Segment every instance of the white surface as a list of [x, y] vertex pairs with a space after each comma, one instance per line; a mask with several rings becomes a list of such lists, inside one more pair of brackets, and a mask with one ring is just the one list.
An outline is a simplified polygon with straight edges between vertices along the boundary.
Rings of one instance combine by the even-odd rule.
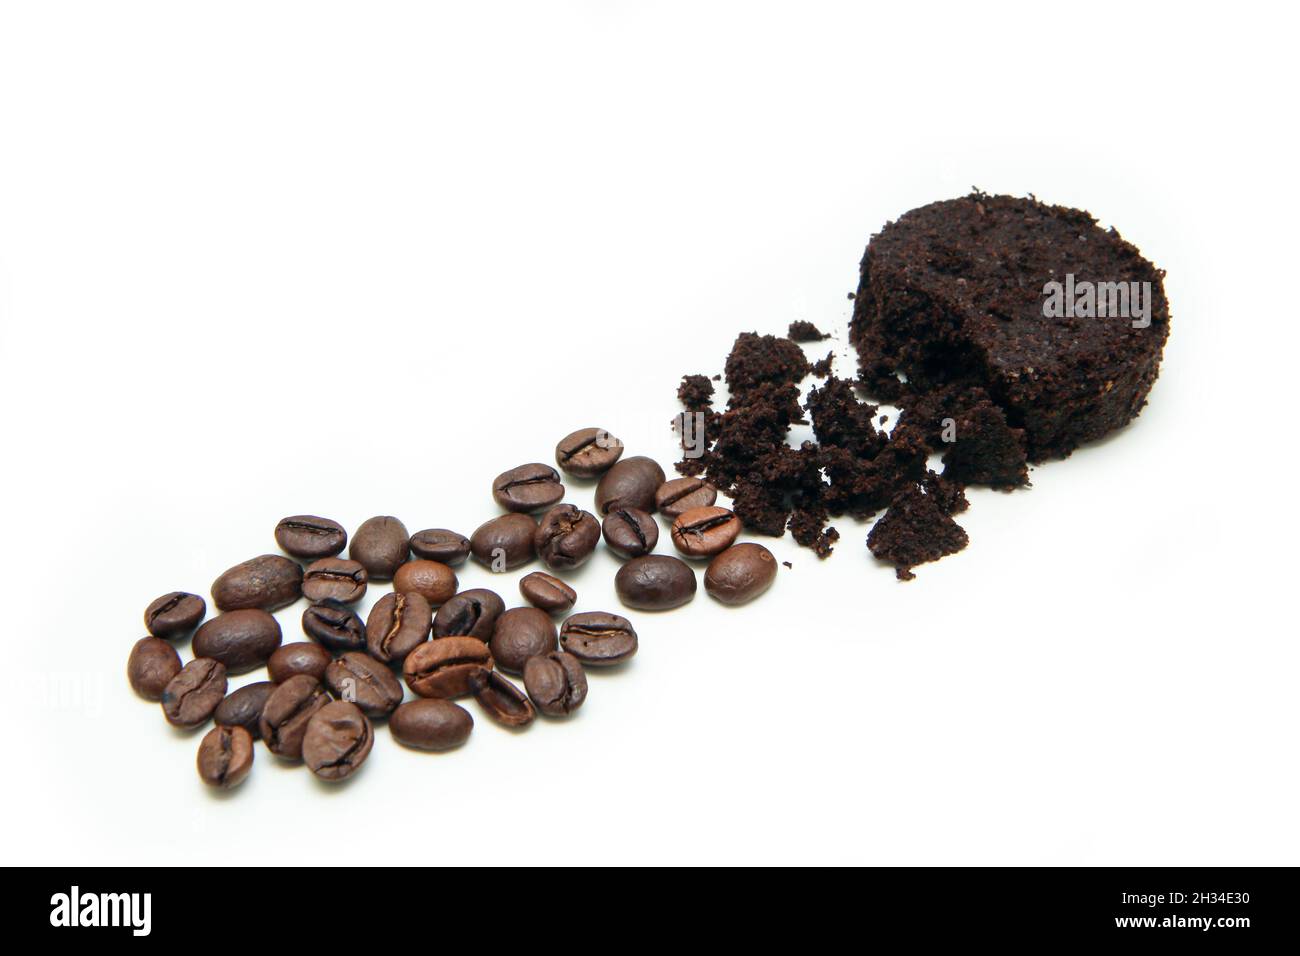
[[[0, 391], [5, 406], [6, 678], [22, 706], [7, 735], [2, 814], [6, 863], [282, 863], [287, 831], [296, 863], [778, 862], [1188, 864], [1297, 863], [1293, 432], [1295, 228], [1292, 29], [1243, 3], [1213, 15], [1139, 5], [890, 7], [591, 4], [435, 13], [424, 5], [257, 4], [202, 8], [166, 3], [5, 5], [0, 21]], [[570, 428], [600, 424], [669, 465], [678, 376], [720, 367], [737, 330], [781, 331], [795, 317], [835, 330], [840, 353], [863, 245], [889, 217], [975, 186], [1089, 208], [1167, 270], [1174, 331], [1149, 409], [1122, 435], [1035, 472], [1030, 492], [972, 492], [969, 549], [900, 584], [865, 553], [866, 526], [841, 520], [842, 543], [825, 564], [784, 541], [773, 549], [794, 565], [762, 602], [730, 612], [703, 597], [679, 613], [634, 616], [643, 650], [623, 674], [597, 674], [580, 717], [511, 735], [479, 716], [469, 745], [442, 757], [402, 751], [383, 729], [365, 772], [342, 788], [278, 765], [260, 745], [249, 783], [224, 800], [204, 791], [192, 767], [199, 735], [177, 733], [128, 689], [122, 670], [146, 603], [168, 589], [202, 591], [229, 564], [268, 550], [281, 515], [315, 511], [354, 527], [372, 513], [469, 531], [494, 513], [488, 483], [500, 469], [547, 457]], [[613, 560], [603, 553], [573, 578], [585, 609], [613, 608]], [[387, 820], [372, 844], [342, 843], [330, 825], [346, 817]], [[298, 638], [301, 604], [278, 613], [288, 639]], [[468, 568], [463, 585], [515, 586]], [[398, 836], [422, 815], [421, 840]]]

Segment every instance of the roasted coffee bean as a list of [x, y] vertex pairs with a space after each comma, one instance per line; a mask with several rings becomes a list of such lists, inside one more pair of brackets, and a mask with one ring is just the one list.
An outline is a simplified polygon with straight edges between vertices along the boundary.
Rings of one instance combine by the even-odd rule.
[[695, 477], [678, 477], [665, 482], [656, 490], [655, 499], [656, 509], [669, 520], [675, 520], [680, 514], [693, 508], [711, 506], [715, 504], [717, 497], [717, 489], [711, 484]]
[[717, 555], [709, 564], [704, 577], [705, 591], [723, 604], [732, 605], [742, 604], [760, 595], [768, 589], [774, 581], [777, 573], [777, 563], [771, 552], [761, 544], [745, 542], [733, 546]]
[[403, 677], [413, 692], [422, 697], [447, 699], [467, 695], [470, 691], [468, 680], [473, 671], [493, 668], [494, 661], [488, 645], [472, 637], [446, 637], [422, 644], [406, 658], [403, 664]]
[[513, 728], [520, 728], [529, 724], [534, 720], [536, 712], [527, 695], [500, 673], [480, 668], [471, 674], [469, 680], [470, 689], [478, 703], [490, 717], [502, 725]]
[[329, 696], [319, 682], [310, 676], [299, 674], [277, 686], [266, 701], [260, 721], [261, 736], [272, 753], [289, 760], [301, 760], [303, 740], [310, 718], [330, 702]]
[[296, 642], [283, 645], [274, 651], [267, 662], [268, 674], [273, 682], [282, 683], [290, 677], [300, 674], [306, 674], [318, 680], [323, 680], [326, 669], [332, 659], [330, 653], [318, 644], [306, 642]]
[[200, 596], [186, 592], [177, 591], [166, 594], [153, 601], [147, 608], [144, 614], [145, 627], [152, 636], [162, 638], [176, 638], [194, 629], [203, 618], [206, 612], [206, 603]]
[[360, 650], [366, 648], [365, 626], [355, 611], [337, 602], [326, 601], [305, 608], [302, 618], [302, 628], [305, 634], [335, 653], [351, 650]]
[[347, 542], [347, 534], [342, 525], [330, 519], [309, 515], [299, 515], [283, 518], [277, 525], [274, 533], [276, 542], [282, 550], [296, 558], [309, 561], [336, 556], [342, 552]]
[[548, 716], [568, 716], [581, 706], [587, 696], [588, 684], [582, 665], [574, 655], [559, 651], [555, 651], [546, 655], [533, 657], [526, 662], [523, 676], [526, 691], [538, 710]]
[[577, 601], [577, 595], [573, 588], [558, 578], [543, 572], [533, 572], [520, 579], [519, 588], [522, 595], [531, 605], [549, 613], [563, 613], [571, 609]]
[[244, 562], [229, 569], [216, 579], [212, 587], [212, 597], [217, 608], [222, 611], [254, 608], [272, 611], [293, 603], [301, 595], [303, 568], [294, 561], [281, 555], [263, 555]]
[[497, 667], [513, 674], [521, 674], [526, 660], [535, 655], [549, 653], [557, 648], [556, 626], [545, 612], [533, 607], [507, 609], [500, 617], [489, 645]]
[[717, 555], [731, 546], [735, 541], [741, 529], [741, 520], [729, 509], [712, 506], [691, 509], [682, 513], [674, 520], [670, 534], [674, 546], [684, 555], [695, 558]]
[[538, 525], [533, 518], [525, 514], [506, 514], [490, 520], [479, 527], [471, 536], [471, 551], [476, 560], [498, 573], [514, 569], [533, 560], [536, 554], [534, 540]]
[[182, 662], [175, 648], [165, 640], [155, 637], [145, 637], [136, 642], [128, 658], [127, 672], [130, 685], [137, 694], [146, 700], [160, 701], [169, 682], [182, 670]]
[[253, 738], [242, 726], [217, 726], [208, 732], [201, 741], [197, 757], [197, 767], [200, 778], [205, 784], [221, 789], [231, 789], [244, 781], [250, 771], [253, 761]]
[[368, 718], [357, 705], [346, 701], [334, 701], [317, 710], [308, 723], [302, 745], [303, 761], [318, 778], [331, 781], [343, 780], [351, 776], [362, 766], [372, 749], [374, 740], [373, 728]]
[[313, 603], [329, 600], [346, 604], [358, 601], [366, 594], [368, 583], [368, 573], [363, 565], [356, 561], [332, 557], [315, 561], [305, 569], [302, 590], [303, 595]]
[[618, 462], [604, 474], [597, 486], [595, 493], [595, 502], [598, 513], [604, 516], [615, 507], [634, 508], [647, 512], [655, 511], [655, 492], [665, 480], [663, 469], [652, 459], [642, 456], [635, 456]]
[[657, 544], [659, 535], [658, 524], [650, 513], [634, 508], [614, 507], [607, 513], [602, 524], [603, 537], [608, 547], [620, 556], [631, 558], [643, 556], [653, 551]]
[[434, 607], [442, 605], [456, 593], [458, 582], [456, 574], [445, 564], [435, 560], [419, 559], [404, 564], [398, 569], [393, 578], [393, 589], [400, 593], [419, 593]]
[[428, 639], [432, 621], [432, 611], [427, 600], [418, 593], [403, 594], [391, 593], [381, 598], [370, 611], [366, 626], [367, 648], [372, 656], [386, 663], [399, 663], [416, 647]]
[[409, 557], [409, 534], [400, 520], [391, 516], [378, 516], [366, 519], [353, 535], [348, 556], [364, 566], [371, 580], [378, 581], [390, 580], [397, 569]]
[[250, 608], [225, 612], [205, 622], [194, 635], [192, 648], [195, 655], [221, 661], [229, 674], [240, 674], [264, 665], [281, 644], [282, 636], [280, 625], [272, 615], [260, 609]]
[[570, 504], [561, 504], [550, 509], [543, 517], [535, 533], [534, 544], [538, 555], [551, 569], [566, 570], [578, 567], [590, 557], [600, 539], [601, 527], [594, 516]]
[[363, 653], [349, 652], [329, 664], [325, 672], [325, 683], [335, 698], [352, 702], [361, 708], [364, 713], [373, 718], [386, 716], [401, 704], [404, 694], [403, 688], [388, 666]]
[[175, 726], [189, 728], [201, 725], [210, 718], [225, 696], [227, 684], [227, 674], [225, 666], [218, 661], [208, 658], [199, 657], [186, 664], [167, 685], [161, 696], [161, 704], [166, 719]]
[[240, 687], [226, 696], [214, 712], [214, 719], [218, 725], [229, 727], [242, 727], [256, 740], [261, 738], [260, 720], [266, 701], [277, 686], [272, 681], [258, 681]]
[[438, 638], [450, 636], [472, 636], [486, 641], [491, 638], [497, 619], [505, 609], [504, 601], [499, 595], [489, 589], [468, 589], [457, 594], [439, 609], [433, 620], [433, 637]]
[[679, 558], [663, 555], [649, 555], [631, 560], [618, 571], [615, 577], [615, 589], [621, 601], [628, 607], [644, 610], [664, 610], [677, 607], [689, 602], [695, 595], [697, 584], [694, 571]]
[[618, 664], [633, 656], [638, 648], [638, 636], [630, 621], [622, 616], [605, 612], [583, 612], [569, 617], [560, 628], [560, 643], [564, 651], [572, 655], [588, 666], [608, 666]]
[[542, 463], [530, 463], [509, 470], [498, 476], [493, 483], [493, 497], [500, 506], [509, 512], [532, 512], [547, 508], [561, 500], [564, 494], [564, 488], [555, 469]]
[[450, 701], [438, 699], [421, 699], [404, 703], [394, 711], [389, 721], [389, 729], [395, 739], [405, 746], [428, 751], [443, 751], [460, 746], [467, 740], [473, 728], [473, 719], [467, 710]]
[[585, 428], [574, 432], [562, 439], [556, 446], [555, 459], [558, 466], [569, 475], [581, 478], [590, 478], [602, 474], [617, 462], [624, 451], [622, 442], [603, 429], [595, 428]]
[[422, 559], [439, 561], [449, 566], [455, 566], [464, 562], [470, 553], [470, 540], [463, 535], [446, 529], [427, 529], [418, 532], [411, 537], [409, 544], [410, 551]]

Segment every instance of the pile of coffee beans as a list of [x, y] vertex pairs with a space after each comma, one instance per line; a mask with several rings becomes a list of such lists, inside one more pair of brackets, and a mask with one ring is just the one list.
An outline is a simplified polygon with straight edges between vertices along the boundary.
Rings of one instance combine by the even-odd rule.
[[[492, 497], [505, 511], [466, 536], [443, 527], [410, 532], [395, 516], [372, 516], [351, 535], [337, 521], [313, 515], [286, 516], [273, 528], [281, 554], [263, 554], [232, 566], [214, 581], [209, 592], [218, 614], [205, 621], [208, 605], [200, 595], [176, 590], [153, 600], [143, 614], [148, 635], [137, 642], [128, 657], [128, 680], [139, 697], [159, 703], [169, 724], [195, 730], [215, 721], [200, 743], [196, 763], [202, 782], [223, 789], [238, 786], [250, 773], [258, 739], [279, 759], [304, 764], [322, 780], [346, 780], [364, 764], [374, 745], [374, 722], [384, 720], [396, 742], [414, 750], [447, 751], [467, 742], [474, 717], [455, 700], [471, 697], [490, 719], [509, 728], [524, 728], [540, 715], [560, 719], [576, 713], [588, 696], [587, 668], [621, 665], [638, 651], [638, 635], [629, 618], [606, 611], [574, 611], [580, 596], [560, 575], [585, 563], [603, 540], [610, 551], [626, 561], [615, 577], [615, 592], [626, 607], [657, 612], [690, 603], [697, 591], [696, 571], [688, 561], [706, 562], [704, 590], [724, 605], [742, 604], [767, 591], [776, 577], [776, 560], [762, 544], [736, 542], [742, 524], [732, 511], [716, 505], [717, 489], [695, 477], [667, 480], [662, 467], [647, 457], [622, 458], [623, 444], [601, 428], [583, 428], [563, 438], [554, 449], [556, 466], [529, 462], [501, 473], [492, 483]], [[547, 569], [525, 573], [516, 584], [525, 605], [508, 608], [503, 596], [488, 588], [461, 589], [455, 568], [470, 559], [500, 574], [540, 561]], [[300, 621], [306, 640], [286, 643], [273, 613], [302, 599], [309, 601]], [[577, 480], [599, 479], [594, 490], [595, 515], [567, 502], [562, 474]], [[392, 582], [363, 621], [354, 607], [377, 582]], [[655, 511], [671, 522], [668, 538], [681, 557], [654, 552], [661, 538]], [[228, 690], [228, 678], [261, 668], [270, 678]], [[193, 658], [184, 664], [175, 644], [190, 634]]]

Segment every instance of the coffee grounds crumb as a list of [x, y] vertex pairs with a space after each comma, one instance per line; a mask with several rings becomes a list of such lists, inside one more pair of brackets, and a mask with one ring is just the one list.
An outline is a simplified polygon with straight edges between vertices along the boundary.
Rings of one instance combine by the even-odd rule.
[[924, 493], [920, 485], [912, 483], [894, 497], [885, 513], [872, 528], [867, 540], [868, 547], [876, 558], [894, 565], [899, 580], [912, 580], [915, 576], [911, 570], [914, 566], [936, 560], [964, 549], [968, 543], [968, 535], [945, 511], [935, 497]]
[[725, 364], [725, 378], [733, 400], [743, 397], [748, 391], [763, 385], [797, 385], [809, 372], [809, 364], [800, 347], [788, 339], [775, 336], [747, 332], [739, 335]]
[[787, 335], [790, 340], [796, 342], [810, 342], [823, 341], [831, 336], [821, 332], [813, 323], [803, 320], [796, 320], [790, 324]]
[[832, 365], [835, 353], [832, 351], [819, 361], [815, 362], [811, 365], [811, 376], [819, 378], [826, 378], [830, 376], [832, 371]]
[[792, 569], [793, 566], [791, 562], [787, 561], [783, 561], [782, 564], [788, 569]]
[[990, 401], [985, 401], [964, 412], [954, 422], [955, 441], [950, 444], [944, 456], [944, 477], [966, 484], [985, 484], [1001, 490], [1008, 490], [1028, 484], [1028, 475], [1024, 431], [1009, 426], [1004, 412]]
[[677, 393], [680, 401], [689, 411], [702, 411], [710, 408], [715, 389], [709, 378], [704, 375], [684, 375]]
[[969, 505], [961, 484], [930, 470], [922, 480], [922, 485], [927, 494], [931, 496], [945, 513], [949, 515], [957, 514], [966, 511]]

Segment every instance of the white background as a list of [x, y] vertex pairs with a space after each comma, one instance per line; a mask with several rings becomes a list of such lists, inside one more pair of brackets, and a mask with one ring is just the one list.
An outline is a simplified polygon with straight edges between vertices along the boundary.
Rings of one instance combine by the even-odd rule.
[[[769, 862], [1140, 864], [1296, 864], [1295, 371], [1294, 28], [1245, 3], [1202, 15], [1188, 5], [745, 5], [604, 3], [510, 5], [47, 3], [0, 7], [0, 394], [4, 409], [5, 676], [10, 706], [1, 795], [6, 863], [345, 863]], [[823, 564], [788, 541], [765, 542], [793, 565], [761, 602], [732, 612], [701, 596], [678, 613], [634, 615], [642, 652], [621, 674], [595, 674], [581, 715], [510, 734], [479, 715], [469, 744], [446, 756], [403, 751], [381, 727], [369, 764], [350, 784], [330, 787], [258, 750], [252, 778], [228, 797], [207, 792], [192, 767], [199, 735], [174, 731], [127, 687], [123, 668], [147, 602], [171, 588], [205, 592], [224, 567], [273, 548], [272, 527], [285, 513], [321, 513], [354, 527], [372, 513], [469, 531], [496, 512], [488, 488], [498, 470], [548, 456], [563, 433], [598, 424], [669, 466], [678, 376], [716, 371], [738, 330], [781, 331], [796, 317], [835, 331], [840, 354], [863, 245], [889, 218], [976, 186], [1090, 209], [1167, 270], [1174, 329], [1148, 410], [1122, 434], [1034, 472], [1031, 491], [971, 493], [970, 548], [900, 584], [865, 552], [866, 525], [841, 520], [837, 554]], [[613, 559], [603, 552], [573, 578], [585, 609], [614, 609]], [[494, 585], [515, 604], [515, 584], [466, 567], [463, 585]], [[372, 821], [373, 843], [342, 838], [346, 819]], [[301, 603], [278, 614], [287, 639], [299, 639]], [[590, 507], [590, 485], [571, 488], [570, 500]]]

